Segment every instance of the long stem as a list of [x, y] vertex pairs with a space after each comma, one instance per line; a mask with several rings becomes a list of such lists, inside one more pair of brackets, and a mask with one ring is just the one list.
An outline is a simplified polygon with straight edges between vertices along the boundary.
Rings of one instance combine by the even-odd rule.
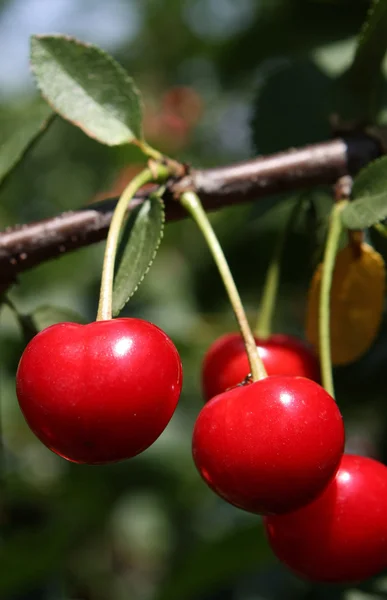
[[292, 210], [283, 230], [279, 233], [274, 251], [266, 274], [263, 293], [259, 309], [259, 312], [254, 332], [256, 336], [262, 339], [268, 338], [271, 334], [273, 317], [275, 309], [280, 277], [282, 256], [286, 242], [304, 201], [304, 197], [301, 197], [295, 204]]
[[198, 197], [194, 192], [188, 191], [180, 196], [180, 201], [183, 207], [188, 211], [195, 221], [202, 233], [205, 239], [219, 271], [227, 292], [244, 341], [250, 365], [252, 379], [256, 381], [267, 376], [266, 371], [257, 349], [256, 344], [247, 319], [239, 294], [229, 267], [222, 249], [206, 213]]
[[124, 190], [116, 206], [111, 222], [107, 238], [103, 265], [97, 321], [112, 319], [112, 299], [113, 285], [115, 262], [120, 234], [128, 206], [133, 197], [140, 188], [147, 183], [164, 181], [170, 174], [169, 169], [163, 165], [155, 164], [150, 168], [146, 168], [133, 179]]
[[333, 397], [335, 397], [332, 371], [330, 333], [330, 294], [336, 256], [342, 230], [341, 217], [341, 213], [348, 201], [342, 201], [335, 204], [332, 210], [323, 261], [319, 306], [319, 350], [323, 385], [327, 392]]

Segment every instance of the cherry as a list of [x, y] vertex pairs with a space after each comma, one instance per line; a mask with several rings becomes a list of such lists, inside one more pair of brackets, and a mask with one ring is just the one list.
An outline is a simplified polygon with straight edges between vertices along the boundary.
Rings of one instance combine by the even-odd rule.
[[[243, 340], [240, 334], [236, 333], [224, 334], [211, 345], [204, 358], [202, 372], [202, 387], [204, 396], [207, 400], [233, 387], [244, 380], [250, 371], [248, 359]], [[311, 347], [299, 339], [289, 335], [275, 334], [266, 339], [255, 338], [259, 352], [267, 371], [268, 375], [292, 375], [306, 377], [320, 383], [320, 371], [318, 359]]]
[[356, 582], [369, 578], [387, 567], [387, 468], [377, 460], [353, 455], [344, 455], [336, 475], [323, 494], [307, 506], [290, 514], [267, 517], [264, 522], [270, 544], [277, 557], [299, 575], [308, 579], [324, 582]]
[[47, 328], [35, 336], [25, 349], [19, 364], [16, 380], [16, 388], [19, 404], [29, 426], [41, 441], [54, 452], [73, 462], [95, 464], [109, 463], [133, 457], [151, 445], [165, 429], [175, 410], [182, 386], [182, 369], [178, 352], [169, 337], [156, 326], [144, 320], [132, 318], [121, 318], [82, 325], [71, 323], [61, 323]]
[[205, 404], [198, 416], [193, 433], [193, 458], [202, 477], [216, 493], [235, 506], [255, 513], [272, 514], [287, 512], [305, 505], [317, 496], [334, 476], [342, 455], [344, 443], [344, 430], [342, 418], [334, 400], [321, 386], [306, 378], [285, 376], [271, 376], [251, 384], [235, 388], [217, 396]]

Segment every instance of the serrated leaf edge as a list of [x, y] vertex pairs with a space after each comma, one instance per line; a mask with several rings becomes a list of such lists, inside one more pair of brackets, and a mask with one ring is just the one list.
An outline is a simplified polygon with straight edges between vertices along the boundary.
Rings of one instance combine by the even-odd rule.
[[154, 249], [154, 251], [146, 269], [135, 287], [123, 303], [120, 303], [120, 307], [113, 311], [113, 316], [117, 317], [126, 305], [136, 292], [142, 283], [149, 271], [155, 259], [164, 235], [165, 221], [165, 205], [163, 200], [160, 195], [156, 193], [151, 193], [149, 199], [155, 198], [159, 202], [162, 209], [161, 214], [161, 225], [159, 237], [158, 241]]
[[[354, 180], [353, 187], [355, 187], [357, 179], [361, 178], [367, 170], [375, 167], [373, 166], [381, 162], [386, 161], [386, 170], [387, 168], [387, 156], [385, 155], [380, 157], [379, 157], [369, 163], [360, 170], [357, 174]], [[364, 196], [357, 198], [354, 196], [349, 204], [344, 209], [341, 214], [342, 224], [348, 229], [356, 230], [359, 227], [353, 228], [355, 227], [349, 227], [346, 222], [345, 215], [351, 212], [351, 207], [355, 204], [357, 200], [364, 198]], [[382, 218], [377, 221], [367, 222], [368, 224], [363, 227], [365, 228], [369, 227], [382, 220]], [[387, 215], [387, 205], [386, 207], [386, 217]]]
[[110, 63], [113, 66], [125, 76], [133, 86], [133, 92], [137, 98], [142, 113], [144, 108], [142, 96], [133, 79], [122, 65], [117, 61], [108, 53], [103, 50], [95, 44], [81, 41], [75, 37], [61, 34], [41, 34], [37, 35], [32, 35], [30, 39], [30, 59], [29, 63], [30, 69], [37, 87], [40, 92], [42, 97], [54, 112], [74, 126], [80, 129], [91, 138], [105, 145], [113, 147], [132, 143], [137, 140], [144, 141], [142, 123], [139, 127], [140, 138], [134, 137], [126, 141], [119, 144], [114, 144], [103, 141], [86, 128], [70, 119], [61, 111], [58, 110], [47, 97], [43, 91], [40, 84], [31, 59], [31, 55], [34, 42], [47, 39], [62, 39], [73, 43], [81, 47], [90, 48], [97, 51], [100, 55], [107, 59]]
[[4, 184], [8, 177], [21, 162], [25, 156], [33, 147], [39, 140], [42, 135], [46, 132], [51, 125], [54, 120], [56, 116], [55, 112], [51, 112], [46, 118], [42, 120], [39, 127], [19, 154], [15, 161], [14, 161], [9, 169], [2, 175], [0, 175], [0, 187]]

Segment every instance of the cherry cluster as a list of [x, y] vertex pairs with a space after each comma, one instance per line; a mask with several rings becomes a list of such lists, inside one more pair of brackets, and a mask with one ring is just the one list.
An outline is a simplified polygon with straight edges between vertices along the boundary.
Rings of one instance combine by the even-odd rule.
[[[312, 350], [302, 342], [290, 336], [274, 335], [265, 340], [255, 340], [268, 373], [267, 377], [255, 382], [248, 378], [249, 366], [244, 345], [239, 335], [226, 335], [215, 342], [204, 357], [202, 381], [206, 402], [197, 419], [193, 434], [193, 458], [202, 478], [221, 497], [239, 508], [262, 515], [271, 547], [280, 560], [301, 576], [318, 581], [345, 582], [366, 579], [387, 566], [387, 468], [376, 460], [344, 454], [344, 424], [335, 400], [319, 385], [319, 363]], [[61, 323], [47, 328], [34, 337], [25, 350], [19, 364], [16, 380], [17, 395], [21, 409], [31, 429], [46, 446], [59, 455], [75, 463], [102, 464], [130, 458], [148, 448], [164, 430], [174, 413], [182, 387], [182, 368], [179, 354], [170, 338], [155, 325], [137, 318], [120, 318], [87, 324]]]
[[319, 362], [311, 348], [293, 336], [273, 335], [264, 340], [256, 339], [258, 350], [269, 376], [254, 383], [245, 378], [250, 367], [242, 339], [238, 334], [227, 334], [218, 339], [209, 349], [204, 359], [202, 377], [203, 394], [207, 401], [196, 422], [193, 437], [193, 454], [196, 465], [204, 481], [220, 496], [235, 506], [264, 516], [264, 524], [269, 543], [278, 558], [300, 576], [311, 580], [331, 582], [356, 582], [370, 577], [387, 567], [387, 467], [375, 460], [359, 456], [344, 454], [344, 429], [342, 417], [334, 400], [320, 385]]

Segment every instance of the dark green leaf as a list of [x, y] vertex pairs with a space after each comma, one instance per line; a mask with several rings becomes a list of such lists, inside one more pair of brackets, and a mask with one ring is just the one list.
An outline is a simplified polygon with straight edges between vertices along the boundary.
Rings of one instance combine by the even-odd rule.
[[264, 535], [263, 527], [258, 524], [233, 530], [215, 541], [200, 542], [189, 554], [185, 560], [161, 589], [155, 600], [184, 600], [208, 594], [211, 589], [216, 589], [217, 585], [223, 585], [231, 582], [239, 576], [256, 570], [262, 565], [272, 560], [272, 555]]
[[74, 39], [62, 36], [33, 36], [31, 40], [31, 66], [41, 92], [50, 105], [63, 117], [82, 129], [85, 133], [103, 143], [111, 146], [129, 143], [142, 137], [142, 116], [140, 96], [132, 80], [124, 69], [110, 56], [95, 46], [84, 44]]
[[66, 308], [56, 307], [48, 305], [42, 305], [34, 310], [30, 317], [31, 320], [37, 331], [39, 331], [54, 324], [62, 322], [68, 322], [85, 324], [86, 320], [76, 312]]
[[233, 36], [229, 43], [220, 46], [219, 58], [222, 76], [225, 81], [230, 82], [243, 78], [249, 82], [254, 75], [257, 68], [264, 60], [279, 56], [306, 55], [315, 49], [348, 38], [361, 26], [366, 10], [367, 2], [363, 0], [334, 0], [330, 1], [302, 0], [263, 1], [252, 3], [256, 11], [251, 16], [248, 27], [238, 35]]
[[351, 114], [345, 113], [344, 117], [367, 119], [372, 119], [376, 113], [380, 98], [381, 87], [383, 80], [381, 67], [387, 48], [387, 2], [383, 0], [373, 0], [370, 10], [359, 37], [357, 48], [352, 65], [344, 76], [343, 81], [352, 95], [352, 109]]
[[30, 314], [25, 314], [17, 313], [15, 307], [13, 307], [23, 333], [24, 339], [26, 344], [39, 332], [48, 327], [54, 324], [62, 322], [85, 323], [84, 319], [74, 311], [66, 309], [45, 305], [37, 308]]
[[1, 126], [0, 147], [0, 184], [4, 181], [7, 176], [17, 165], [31, 146], [47, 128], [52, 121], [53, 113], [46, 103], [41, 101], [35, 106], [26, 108], [23, 114], [11, 118], [8, 122]]
[[329, 118], [332, 100], [332, 80], [326, 75], [311, 61], [294, 61], [284, 60], [267, 69], [263, 69], [261, 73], [261, 82], [258, 88], [252, 125], [252, 132], [254, 145], [258, 153], [269, 153], [322, 140], [330, 137]]
[[26, 344], [40, 331], [54, 324], [62, 322], [85, 323], [85, 319], [77, 313], [71, 309], [56, 307], [48, 305], [43, 305], [36, 308], [31, 314], [27, 314], [20, 312], [16, 305], [9, 297], [4, 299], [5, 304], [9, 306], [18, 321], [24, 336]]
[[345, 227], [356, 230], [366, 228], [387, 217], [387, 157], [383, 157], [370, 164], [361, 171], [355, 180], [353, 188], [353, 201], [342, 211], [342, 220]]
[[131, 211], [125, 226], [119, 250], [119, 256], [113, 291], [113, 315], [117, 316], [141, 283], [148, 271], [155, 257], [163, 234], [164, 222], [164, 209], [162, 201], [158, 195], [152, 194], [143, 204]]

